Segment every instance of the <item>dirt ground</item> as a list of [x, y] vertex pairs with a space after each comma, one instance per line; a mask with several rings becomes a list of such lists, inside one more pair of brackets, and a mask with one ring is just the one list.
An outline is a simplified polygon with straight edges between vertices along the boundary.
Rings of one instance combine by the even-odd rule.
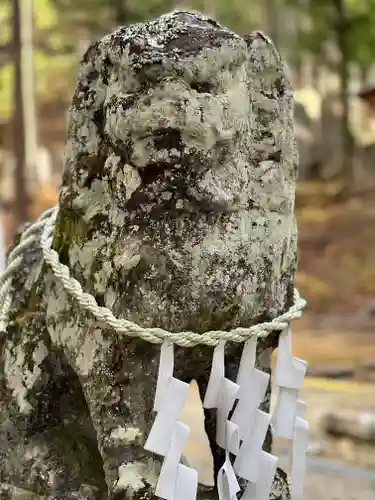
[[329, 471], [309, 471], [306, 480], [305, 487], [304, 500], [374, 500], [375, 496], [375, 479], [364, 479], [361, 477], [354, 477], [342, 474], [333, 473]]
[[361, 180], [357, 188], [353, 187], [349, 197], [339, 198], [332, 193], [327, 193], [332, 186], [328, 183], [298, 182], [297, 187], [297, 208], [296, 212], [299, 230], [299, 271], [297, 277], [297, 285], [303, 296], [309, 301], [304, 321], [309, 320], [312, 327], [325, 329], [329, 326], [336, 331], [353, 330], [360, 331], [369, 326], [375, 331], [374, 299], [375, 295], [375, 233], [373, 229], [375, 221], [375, 175]]
[[375, 359], [375, 324], [373, 329], [368, 331], [354, 330], [328, 329], [310, 330], [301, 329], [302, 320], [296, 320], [293, 326], [293, 354], [307, 360], [310, 368], [315, 367], [328, 365], [333, 366], [349, 362], [359, 365]]

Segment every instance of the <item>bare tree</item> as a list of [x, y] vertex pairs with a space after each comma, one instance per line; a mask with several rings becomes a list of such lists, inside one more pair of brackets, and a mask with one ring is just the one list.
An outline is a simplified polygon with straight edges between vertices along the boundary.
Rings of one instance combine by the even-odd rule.
[[33, 37], [33, 0], [21, 0], [20, 6], [21, 34], [21, 47], [22, 75], [23, 111], [25, 138], [25, 152], [26, 176], [27, 186], [30, 182], [38, 184], [40, 181], [37, 169], [37, 127], [35, 103], [34, 76]]
[[350, 130], [349, 121], [350, 123], [349, 94], [349, 81], [350, 77], [349, 70], [349, 48], [350, 24], [347, 17], [345, 0], [334, 0], [334, 5], [336, 20], [336, 28], [337, 46], [339, 50], [340, 57], [339, 64], [340, 93], [343, 110], [342, 121], [342, 127], [343, 167], [343, 174], [349, 185], [354, 177], [354, 142]]
[[16, 163], [15, 178], [15, 202], [14, 213], [16, 227], [28, 219], [28, 208], [29, 202], [26, 181], [26, 164], [24, 114], [24, 107], [22, 87], [22, 64], [21, 41], [21, 23], [20, 0], [12, 0], [13, 16], [13, 40], [14, 72], [14, 114], [13, 118], [14, 128], [13, 146]]

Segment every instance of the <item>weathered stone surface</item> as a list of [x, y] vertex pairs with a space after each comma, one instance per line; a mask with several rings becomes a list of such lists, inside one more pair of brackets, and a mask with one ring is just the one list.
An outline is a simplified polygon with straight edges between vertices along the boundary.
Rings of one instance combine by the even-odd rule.
[[[71, 109], [60, 209], [52, 244], [83, 288], [116, 314], [144, 326], [158, 326], [175, 331], [190, 329], [198, 332], [244, 326], [273, 318], [291, 305], [296, 265], [296, 225], [294, 215], [296, 160], [291, 89], [284, 65], [269, 39], [259, 32], [243, 38], [198, 14], [175, 12], [148, 23], [120, 29], [90, 47], [83, 60]], [[42, 263], [39, 248], [25, 256], [25, 269], [15, 277], [16, 294], [2, 355], [3, 378], [0, 445], [2, 482], [52, 498], [103, 498], [107, 489], [109, 498], [151, 499], [161, 461], [142, 449], [154, 417], [152, 410], [160, 347], [136, 339], [122, 338], [81, 310]], [[197, 380], [202, 396], [207, 385], [213, 348], [199, 346], [191, 349], [175, 348], [175, 376], [185, 381]], [[270, 371], [270, 357], [277, 343], [277, 334], [259, 343], [257, 363], [262, 370]], [[206, 411], [206, 426], [217, 472], [224, 454], [215, 444], [215, 411]], [[227, 377], [235, 379], [242, 345], [227, 344]], [[272, 499], [289, 498], [285, 474], [278, 470]], [[199, 499], [217, 498], [216, 492], [206, 488], [199, 493]], [[269, 393], [262, 407], [269, 410]]]

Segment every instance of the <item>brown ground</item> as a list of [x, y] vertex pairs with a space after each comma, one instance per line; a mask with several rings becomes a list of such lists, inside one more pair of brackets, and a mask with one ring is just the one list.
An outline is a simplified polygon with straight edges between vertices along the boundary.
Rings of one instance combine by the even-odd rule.
[[[293, 351], [295, 355], [308, 361], [308, 365], [311, 370], [315, 370], [319, 367], [348, 365], [359, 366], [375, 360], [375, 328], [371, 331], [355, 331], [351, 330], [347, 331], [325, 330], [305, 330], [299, 329], [299, 321], [297, 320], [295, 324], [293, 340]], [[372, 372], [367, 375], [373, 376]]]
[[374, 479], [364, 479], [361, 477], [355, 477], [327, 471], [310, 471], [306, 479], [305, 491], [303, 500], [374, 500], [375, 496], [375, 483]]
[[[363, 181], [364, 185], [353, 191], [352, 195], [345, 200], [336, 199], [332, 193], [327, 194], [329, 185], [319, 184], [298, 185], [297, 194], [297, 216], [299, 228], [299, 243], [300, 259], [297, 286], [308, 301], [307, 313], [304, 322], [315, 329], [321, 327], [336, 330], [357, 330], [371, 329], [375, 331], [375, 183], [373, 178]], [[371, 305], [374, 309], [371, 316]]]

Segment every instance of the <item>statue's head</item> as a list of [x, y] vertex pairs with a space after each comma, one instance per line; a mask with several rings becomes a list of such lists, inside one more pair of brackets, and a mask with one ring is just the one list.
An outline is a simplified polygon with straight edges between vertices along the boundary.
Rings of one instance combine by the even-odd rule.
[[69, 134], [55, 245], [85, 289], [102, 298], [103, 303], [137, 322], [203, 331], [217, 325], [246, 324], [260, 316], [266, 307], [275, 311], [283, 307], [286, 290], [291, 292], [296, 260], [296, 231], [293, 211], [296, 164], [290, 87], [283, 63], [271, 42], [259, 32], [243, 38], [198, 13], [174, 12], [153, 21], [120, 29], [91, 46], [83, 59], [70, 115]]
[[[260, 182], [265, 170], [268, 179], [274, 175], [278, 181], [294, 178], [295, 164], [282, 165], [291, 141], [285, 140], [290, 126], [290, 87], [273, 45], [262, 35], [258, 33], [242, 38], [201, 14], [177, 11], [150, 22], [122, 28], [91, 46], [81, 65], [78, 84], [70, 114], [69, 134], [62, 200], [71, 199], [84, 188], [97, 190], [120, 210], [156, 206], [171, 210], [230, 212], [247, 208], [250, 203], [267, 204], [267, 192], [259, 197], [259, 189], [254, 189], [254, 182]], [[275, 173], [269, 172], [275, 162]]]

